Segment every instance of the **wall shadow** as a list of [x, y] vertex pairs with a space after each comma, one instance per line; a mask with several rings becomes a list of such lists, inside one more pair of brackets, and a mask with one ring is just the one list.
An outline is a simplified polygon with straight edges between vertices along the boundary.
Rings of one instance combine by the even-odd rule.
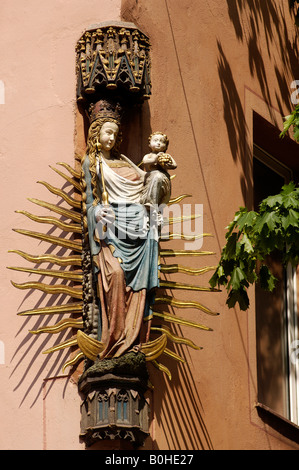
[[[15, 334], [16, 339], [22, 333], [22, 339], [11, 358], [12, 369], [10, 375], [11, 381], [17, 373], [19, 377], [18, 381], [14, 386], [13, 391], [26, 387], [19, 406], [23, 405], [26, 399], [34, 394], [30, 407], [34, 405], [43, 393], [43, 379], [50, 377], [61, 376], [63, 366], [67, 361], [73, 348], [64, 349], [48, 354], [41, 354], [46, 350], [65, 341], [73, 336], [74, 331], [67, 329], [56, 334], [42, 333], [37, 335], [30, 333], [30, 331], [54, 325], [69, 316], [62, 314], [40, 315], [20, 316], [20, 328]], [[80, 301], [64, 293], [50, 294], [43, 291], [36, 301], [38, 289], [28, 287], [16, 313], [46, 307], [64, 305]], [[19, 283], [35, 282], [42, 283], [52, 286], [61, 286], [78, 287], [78, 284], [66, 279], [61, 279], [37, 273], [23, 273], [23, 279]], [[49, 229], [49, 224], [37, 223], [33, 227], [26, 224], [22, 227], [32, 231], [69, 239], [74, 237], [72, 232], [65, 232], [53, 225]], [[27, 262], [22, 262], [22, 257], [18, 255], [10, 266], [23, 266], [30, 269], [41, 269], [58, 270], [63, 272], [74, 268], [71, 266], [62, 267], [49, 262], [33, 263], [29, 266]], [[39, 255], [55, 255], [63, 257], [71, 254], [69, 249], [44, 242], [39, 242]], [[70, 183], [65, 183], [60, 188], [70, 197], [74, 197], [75, 192]], [[61, 198], [54, 202], [56, 206], [70, 209]], [[65, 216], [55, 216], [60, 222], [71, 223]], [[38, 361], [40, 365], [38, 369], [34, 368], [34, 376], [32, 372], [33, 366]], [[10, 277], [13, 281], [15, 271], [10, 269]], [[48, 394], [55, 381], [46, 389]], [[21, 235], [24, 239], [25, 253], [26, 251], [26, 238]], [[31, 297], [34, 299], [33, 304], [29, 306]], [[24, 336], [23, 332], [27, 327], [28, 333]], [[32, 214], [36, 214], [40, 211], [33, 210]], [[70, 315], [71, 318], [75, 318], [79, 315]], [[43, 226], [47, 226], [48, 230], [43, 230]], [[47, 370], [47, 375], [45, 378], [45, 370]], [[50, 198], [44, 197], [46, 201]], [[26, 368], [23, 367], [26, 361]]]
[[[200, 396], [199, 390], [194, 381], [194, 372], [192, 372], [192, 360], [188, 348], [178, 345], [169, 348], [186, 361], [186, 363], [182, 364], [162, 355], [161, 361], [170, 371], [172, 375], [171, 382], [166, 375], [156, 369], [152, 366], [149, 367], [151, 376], [155, 375], [155, 387], [152, 394], [155, 414], [155, 419], [163, 432], [164, 437], [167, 443], [167, 448], [171, 450], [213, 450], [213, 445], [211, 435], [205, 422], [204, 409]], [[152, 445], [154, 450], [164, 449], [160, 447], [157, 440], [152, 439]], [[182, 336], [183, 335], [179, 328], [173, 328], [172, 333]], [[196, 354], [200, 354], [199, 350]]]
[[[298, 46], [298, 36], [295, 24], [293, 34], [289, 32], [287, 19], [294, 23], [294, 17], [292, 11], [285, 6], [273, 1], [262, 2], [255, 0], [248, 2], [244, 0], [238, 0], [234, 2], [227, 0], [228, 13], [238, 41], [244, 45], [247, 52], [248, 72], [258, 83], [261, 96], [267, 105], [273, 125], [280, 126], [276, 121], [271, 106], [277, 107], [283, 117], [288, 109], [290, 113], [293, 108], [291, 101], [290, 77], [299, 77]], [[240, 88], [237, 75], [237, 70], [233, 69], [229, 59], [229, 54], [219, 37], [217, 41], [218, 53], [218, 73], [222, 89], [224, 118], [229, 139], [232, 157], [235, 162], [240, 161], [242, 168], [241, 183], [242, 191], [245, 202], [250, 200], [249, 195], [252, 184], [252, 143], [248, 141], [246, 121], [244, 110], [243, 95], [240, 94]], [[276, 81], [275, 92], [275, 103], [273, 92], [273, 76]], [[243, 71], [241, 80], [246, 83], [246, 71]], [[265, 65], [265, 59], [271, 68]]]

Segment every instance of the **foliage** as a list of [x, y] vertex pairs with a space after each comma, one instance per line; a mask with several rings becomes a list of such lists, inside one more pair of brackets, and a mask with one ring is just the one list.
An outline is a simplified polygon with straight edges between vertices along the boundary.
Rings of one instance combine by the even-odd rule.
[[[294, 109], [290, 115], [284, 117], [283, 131], [281, 132], [280, 137], [284, 137], [292, 125], [293, 127], [293, 134], [295, 141], [299, 143], [299, 104], [297, 104]], [[299, 28], [299, 1], [297, 0], [289, 0], [289, 8], [292, 13], [293, 13], [295, 21], [295, 25]]]
[[298, 0], [289, 0], [289, 8], [290, 12], [292, 12], [294, 16], [295, 21], [295, 25], [298, 26], [299, 26], [299, 15]]
[[293, 134], [294, 138], [298, 143], [299, 141], [299, 104], [297, 105], [296, 105], [293, 111], [290, 115], [284, 117], [283, 131], [281, 132], [280, 137], [284, 137], [288, 131], [291, 126], [293, 126]]
[[271, 291], [275, 288], [276, 279], [270, 271], [266, 264], [266, 257], [278, 249], [281, 253], [284, 265], [290, 262], [294, 266], [298, 265], [299, 253], [299, 190], [293, 182], [284, 186], [279, 194], [268, 197], [261, 202], [258, 212], [250, 211], [243, 207], [237, 211], [233, 220], [227, 228], [226, 239], [226, 244], [222, 251], [220, 260], [216, 270], [209, 283], [213, 287], [226, 286], [228, 293], [227, 303], [230, 308], [234, 307], [237, 302], [242, 310], [246, 310], [249, 306], [249, 300], [247, 292], [248, 286], [258, 281], [263, 289]]

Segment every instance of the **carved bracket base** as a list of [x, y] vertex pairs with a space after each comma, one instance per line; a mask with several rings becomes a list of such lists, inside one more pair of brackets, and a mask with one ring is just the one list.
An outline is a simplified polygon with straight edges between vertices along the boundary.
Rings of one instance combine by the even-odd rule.
[[149, 405], [148, 401], [144, 396], [147, 386], [147, 382], [142, 378], [107, 373], [96, 377], [94, 373], [90, 376], [87, 372], [79, 382], [79, 391], [83, 396], [83, 400], [81, 406], [81, 428], [80, 437], [88, 447], [98, 441], [106, 439], [110, 440], [121, 439], [130, 441], [134, 446], [138, 447], [143, 445], [146, 438], [149, 434]]

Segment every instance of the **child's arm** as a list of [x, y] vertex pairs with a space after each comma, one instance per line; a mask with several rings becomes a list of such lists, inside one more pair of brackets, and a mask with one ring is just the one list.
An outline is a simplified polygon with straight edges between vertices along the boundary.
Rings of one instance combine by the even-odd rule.
[[149, 153], [144, 156], [142, 161], [144, 170], [148, 172], [149, 171], [157, 169], [158, 159], [158, 154], [153, 153]]

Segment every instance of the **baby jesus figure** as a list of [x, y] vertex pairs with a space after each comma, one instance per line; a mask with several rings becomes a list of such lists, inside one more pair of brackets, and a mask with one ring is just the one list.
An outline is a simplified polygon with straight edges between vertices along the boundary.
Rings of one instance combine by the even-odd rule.
[[172, 156], [166, 153], [169, 143], [169, 141], [166, 135], [160, 132], [155, 132], [149, 136], [149, 146], [152, 152], [145, 155], [142, 161], [144, 171], [146, 172], [144, 180], [144, 191], [141, 203], [147, 206], [154, 205], [154, 206], [168, 203], [170, 198], [171, 190], [171, 185], [170, 176], [167, 170], [174, 169], [178, 166]]

